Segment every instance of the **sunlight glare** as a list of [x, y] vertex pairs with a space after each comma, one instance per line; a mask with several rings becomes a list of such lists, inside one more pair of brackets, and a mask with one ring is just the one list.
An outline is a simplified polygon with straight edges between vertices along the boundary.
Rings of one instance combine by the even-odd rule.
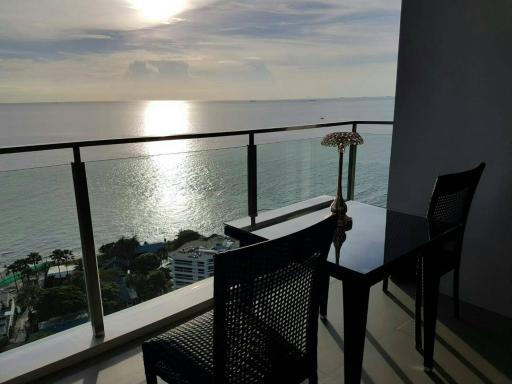
[[[146, 106], [144, 113], [144, 121], [143, 132], [144, 136], [163, 136], [187, 133], [191, 130], [189, 118], [189, 103], [185, 101], [149, 101]], [[153, 155], [168, 153], [183, 152], [187, 150], [189, 140], [176, 140], [174, 141], [165, 141], [146, 143], [148, 154]]]
[[[189, 203], [186, 191], [182, 191], [184, 180], [183, 176], [190, 172], [189, 153], [193, 147], [192, 140], [170, 140], [145, 143], [145, 150], [151, 160], [149, 174], [159, 182], [152, 191], [153, 203], [162, 212], [168, 211], [171, 206], [175, 209], [185, 209]], [[192, 129], [190, 121], [190, 103], [186, 101], [148, 101], [145, 106], [141, 133], [145, 136], [164, 136], [190, 133]]]
[[132, 7], [139, 12], [142, 17], [147, 20], [153, 22], [168, 22], [173, 17], [185, 10], [187, 4], [187, 0], [131, 0]]

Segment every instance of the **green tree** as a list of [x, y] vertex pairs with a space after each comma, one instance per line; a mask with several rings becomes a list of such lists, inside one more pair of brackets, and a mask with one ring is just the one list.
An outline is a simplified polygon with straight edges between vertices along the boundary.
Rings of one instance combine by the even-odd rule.
[[117, 311], [123, 308], [124, 306], [120, 299], [120, 287], [118, 283], [114, 282], [102, 282], [101, 287], [101, 292], [102, 298], [103, 308], [105, 315], [107, 315]]
[[19, 290], [19, 288], [17, 282], [17, 274], [19, 270], [19, 265], [15, 262], [7, 266], [7, 273], [12, 274], [16, 289], [17, 293]]
[[194, 240], [205, 239], [202, 235], [195, 231], [191, 230], [180, 230], [177, 235], [175, 239], [171, 241], [168, 241], [165, 245], [165, 251], [168, 252], [173, 251], [177, 249], [186, 243]]
[[36, 266], [42, 259], [41, 255], [39, 253], [35, 252], [32, 252], [28, 254], [27, 257], [28, 262], [34, 266]]
[[167, 292], [171, 286], [169, 270], [162, 268], [151, 271], [146, 274], [136, 273], [129, 275], [128, 280], [129, 285], [135, 289], [139, 297], [143, 300], [148, 300]]
[[78, 287], [85, 293], [86, 291], [84, 276], [84, 272], [79, 270], [75, 270], [71, 278], [70, 277], [69, 283]]
[[22, 304], [22, 305], [28, 309], [29, 313], [31, 313], [39, 300], [41, 295], [41, 289], [35, 285], [24, 285], [22, 289], [19, 293], [17, 298]]
[[191, 230], [180, 230], [177, 236], [177, 240], [181, 243], [183, 244], [190, 241], [201, 239], [202, 237], [198, 232]]
[[100, 280], [103, 282], [105, 281], [112, 282], [118, 282], [123, 275], [123, 272], [118, 269], [110, 268], [106, 269], [99, 269]]
[[101, 246], [99, 249], [99, 254], [100, 260], [105, 261], [105, 260], [114, 259], [118, 265], [120, 265], [125, 269], [128, 267], [131, 260], [134, 255], [135, 250], [140, 244], [135, 237], [128, 238], [122, 237], [114, 243], [109, 243]]
[[74, 259], [74, 256], [71, 250], [65, 249], [62, 252], [63, 260], [66, 267], [66, 277], [69, 277], [69, 273], [68, 264], [69, 261]]
[[38, 315], [38, 319], [41, 321], [47, 320], [53, 317], [60, 316], [85, 311], [87, 308], [86, 297], [83, 291], [78, 287], [72, 284], [68, 284], [41, 290], [41, 294], [35, 305]]
[[15, 281], [16, 288], [18, 289], [17, 281], [17, 277], [21, 275], [21, 279], [23, 283], [23, 278], [29, 278], [32, 273], [32, 271], [26, 259], [18, 259], [13, 262], [8, 268], [13, 274], [14, 281]]
[[136, 273], [146, 274], [150, 271], [157, 269], [161, 263], [160, 258], [156, 254], [152, 253], [145, 253], [138, 256], [131, 262], [130, 267], [131, 270]]
[[61, 249], [57, 249], [52, 252], [52, 253], [50, 257], [58, 267], [59, 275], [61, 274], [60, 266], [63, 262], [66, 267], [66, 277], [70, 276], [69, 275], [69, 271], [67, 267], [69, 261], [74, 259], [74, 256], [71, 250], [66, 249], [62, 250]]
[[34, 272], [30, 266], [29, 263], [28, 259], [21, 259], [23, 260], [18, 260], [20, 268], [19, 269], [23, 282], [23, 278], [25, 278], [25, 282], [28, 286], [30, 283], [30, 278], [34, 273]]
[[171, 281], [169, 269], [161, 268], [154, 271], [149, 272], [147, 276], [147, 280], [148, 288], [154, 298], [155, 297], [165, 293], [171, 288]]
[[60, 266], [64, 259], [64, 254], [63, 250], [59, 249], [55, 249], [50, 256], [50, 257], [54, 263], [55, 264], [57, 265], [59, 273], [59, 277], [60, 275]]

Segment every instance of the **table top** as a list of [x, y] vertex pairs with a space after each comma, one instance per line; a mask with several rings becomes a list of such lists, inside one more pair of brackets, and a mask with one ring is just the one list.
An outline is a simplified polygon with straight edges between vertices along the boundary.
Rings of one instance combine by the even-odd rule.
[[[346, 232], [346, 239], [341, 248], [339, 263], [335, 263], [335, 250], [332, 244], [328, 258], [331, 274], [340, 278], [352, 274], [363, 275], [376, 282], [386, 276], [388, 272], [407, 256], [412, 255], [431, 241], [428, 223], [426, 218], [397, 212], [349, 200], [347, 204], [347, 215], [353, 218], [353, 226], [351, 230]], [[250, 233], [266, 239], [274, 239], [306, 228], [321, 220], [331, 214], [329, 208], [322, 208], [279, 223], [255, 230]], [[227, 227], [235, 222], [226, 223]]]

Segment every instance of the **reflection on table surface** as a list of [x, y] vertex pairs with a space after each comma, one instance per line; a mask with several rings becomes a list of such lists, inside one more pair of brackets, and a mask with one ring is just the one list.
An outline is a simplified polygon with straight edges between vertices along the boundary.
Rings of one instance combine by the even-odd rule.
[[[339, 266], [364, 274], [374, 270], [426, 244], [430, 240], [428, 225], [426, 218], [401, 213], [353, 201], [347, 202], [348, 214], [353, 220], [353, 228], [346, 233], [347, 237], [341, 249]], [[284, 222], [252, 232], [267, 239], [274, 239], [305, 228], [331, 214], [329, 207], [297, 217]], [[335, 263], [335, 250], [333, 245], [328, 256], [328, 261]]]

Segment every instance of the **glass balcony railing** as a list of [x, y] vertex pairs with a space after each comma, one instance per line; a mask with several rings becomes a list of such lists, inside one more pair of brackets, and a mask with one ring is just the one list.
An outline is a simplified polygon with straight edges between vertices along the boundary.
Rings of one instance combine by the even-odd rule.
[[66, 165], [0, 172], [1, 197], [0, 202], [0, 242], [1, 246], [0, 301], [0, 346], [4, 349], [9, 349], [41, 338], [88, 321], [88, 309], [83, 277], [80, 271], [80, 239], [70, 166]]
[[[354, 199], [361, 202], [382, 207], [386, 207], [387, 203], [387, 198], [390, 158], [391, 154], [391, 133], [360, 133], [364, 140], [364, 145], [358, 146], [357, 151], [357, 159], [354, 190]], [[371, 131], [375, 132], [376, 128]]]
[[[161, 137], [150, 137], [0, 148], [0, 154], [73, 149], [73, 164], [0, 172], [0, 267], [0, 331], [1, 349], [6, 350], [89, 321], [97, 337], [104, 335], [103, 320], [105, 316], [175, 290], [213, 275], [213, 254], [238, 246], [235, 242], [223, 235], [223, 223], [245, 216], [255, 219], [259, 212], [281, 207], [322, 195], [335, 195], [338, 170], [338, 152], [334, 149], [320, 146], [320, 139], [327, 130], [357, 130], [362, 123], [365, 143], [355, 151], [346, 151], [343, 172], [344, 197], [385, 206], [391, 135], [373, 133], [391, 122], [352, 122], [345, 122], [250, 131], [222, 132]], [[149, 155], [83, 162], [82, 157], [92, 146], [95, 153], [111, 145], [146, 145]], [[188, 144], [203, 141], [202, 145]]]
[[123, 159], [90, 162], [86, 164], [95, 245], [98, 250], [97, 254], [104, 315], [108, 314], [169, 292], [213, 275], [213, 256], [215, 252], [233, 247], [235, 243], [224, 237], [222, 223], [245, 215], [247, 192], [246, 173], [247, 169], [245, 148], [228, 148]]
[[[258, 206], [260, 210], [271, 210], [302, 201], [321, 195], [335, 195], [338, 175], [338, 153], [336, 149], [324, 147], [320, 145], [321, 138], [305, 139], [258, 145]], [[347, 187], [348, 177], [348, 162], [344, 162], [343, 187]], [[343, 194], [346, 196], [346, 189]]]

